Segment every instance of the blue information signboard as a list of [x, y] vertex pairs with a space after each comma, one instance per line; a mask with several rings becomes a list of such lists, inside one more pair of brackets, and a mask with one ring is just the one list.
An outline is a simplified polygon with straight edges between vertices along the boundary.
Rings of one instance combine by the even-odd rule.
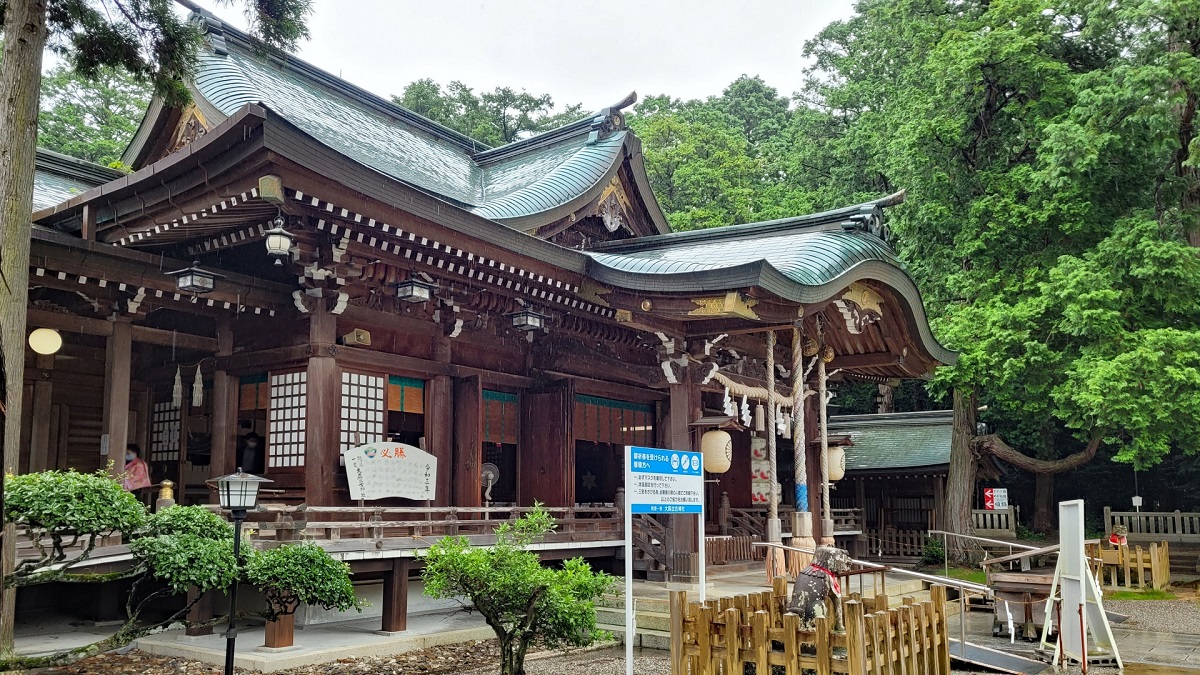
[[632, 513], [666, 514], [701, 513], [703, 506], [703, 470], [701, 453], [630, 446], [627, 451], [627, 475], [626, 498]]

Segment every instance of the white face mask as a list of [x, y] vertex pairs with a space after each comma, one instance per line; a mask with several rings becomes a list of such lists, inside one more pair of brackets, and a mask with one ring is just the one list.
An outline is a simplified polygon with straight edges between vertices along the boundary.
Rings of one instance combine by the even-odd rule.
[[126, 453], [125, 458], [127, 462], [131, 461], [137, 456], [132, 453]]

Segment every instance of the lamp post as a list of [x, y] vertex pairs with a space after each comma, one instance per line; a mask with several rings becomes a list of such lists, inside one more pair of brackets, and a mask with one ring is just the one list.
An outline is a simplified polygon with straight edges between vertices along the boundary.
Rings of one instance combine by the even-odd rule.
[[[233, 550], [236, 568], [240, 568], [240, 549], [242, 526], [246, 518], [247, 511], [255, 506], [260, 485], [271, 480], [245, 473], [240, 467], [236, 473], [215, 479], [218, 489], [220, 506], [230, 511], [235, 527]], [[225, 675], [234, 675], [234, 665], [236, 635], [235, 620], [237, 598], [238, 580], [236, 572], [230, 594], [230, 606], [226, 641]]]

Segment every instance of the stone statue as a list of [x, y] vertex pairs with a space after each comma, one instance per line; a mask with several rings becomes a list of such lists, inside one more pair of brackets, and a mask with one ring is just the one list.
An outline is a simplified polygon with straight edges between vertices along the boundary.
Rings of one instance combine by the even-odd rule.
[[841, 591], [837, 575], [851, 570], [851, 559], [846, 551], [832, 546], [821, 546], [816, 549], [812, 563], [797, 575], [787, 610], [800, 616], [802, 626], [811, 631], [815, 618], [826, 616], [826, 600], [831, 601], [835, 616], [834, 630], [842, 630], [844, 625], [840, 601]]

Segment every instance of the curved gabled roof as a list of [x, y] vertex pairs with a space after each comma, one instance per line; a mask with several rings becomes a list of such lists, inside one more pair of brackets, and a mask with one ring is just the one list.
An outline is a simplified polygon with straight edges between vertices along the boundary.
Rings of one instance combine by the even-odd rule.
[[[313, 138], [361, 164], [481, 216], [527, 231], [565, 216], [593, 200], [636, 147], [636, 140], [621, 126], [605, 126], [609, 120], [608, 110], [546, 133], [493, 149], [287, 55], [268, 56], [251, 44], [247, 36], [203, 12], [203, 22], [211, 46], [201, 55], [193, 81], [196, 92], [214, 110], [227, 118], [247, 104], [260, 104], [273, 110]], [[649, 199], [650, 216], [660, 231], [667, 232], [666, 220]]]
[[646, 292], [682, 291], [703, 292], [759, 287], [785, 299], [804, 304], [824, 303], [855, 281], [875, 280], [890, 286], [910, 307], [911, 327], [933, 359], [950, 365], [956, 361], [958, 355], [939, 344], [931, 332], [918, 289], [890, 247], [870, 230], [882, 228], [881, 205], [893, 198], [802, 217], [634, 239], [600, 246], [596, 251], [584, 252], [589, 256], [588, 275], [603, 283]]
[[38, 211], [64, 202], [97, 186], [123, 176], [123, 172], [38, 147], [36, 154], [34, 178], [33, 211]]

